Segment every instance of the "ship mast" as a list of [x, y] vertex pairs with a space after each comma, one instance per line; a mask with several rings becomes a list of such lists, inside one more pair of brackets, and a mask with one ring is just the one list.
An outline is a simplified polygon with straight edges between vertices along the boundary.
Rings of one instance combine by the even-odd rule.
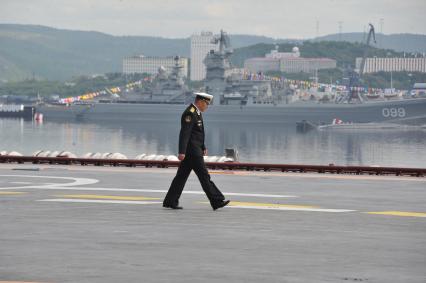
[[219, 50], [210, 50], [205, 59], [204, 58], [204, 63], [206, 67], [206, 77], [204, 83], [207, 93], [214, 95], [213, 104], [220, 104], [221, 94], [222, 96], [226, 87], [226, 71], [230, 69], [231, 65], [229, 61], [229, 57], [232, 53], [229, 36], [221, 29], [220, 35], [216, 36], [212, 39], [212, 43], [219, 44]]

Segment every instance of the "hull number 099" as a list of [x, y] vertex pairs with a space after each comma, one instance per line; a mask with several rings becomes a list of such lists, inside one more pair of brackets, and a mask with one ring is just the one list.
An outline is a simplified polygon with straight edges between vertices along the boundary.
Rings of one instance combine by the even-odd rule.
[[400, 107], [398, 108], [382, 108], [382, 113], [383, 117], [387, 118], [391, 117], [392, 118], [398, 118], [396, 117], [402, 118], [406, 116], [406, 113], [405, 108]]

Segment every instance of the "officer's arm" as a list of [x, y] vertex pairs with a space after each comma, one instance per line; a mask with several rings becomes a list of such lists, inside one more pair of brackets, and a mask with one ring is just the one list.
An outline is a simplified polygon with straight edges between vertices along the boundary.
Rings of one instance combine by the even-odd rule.
[[193, 126], [195, 122], [195, 120], [192, 114], [188, 113], [187, 113], [182, 116], [181, 123], [181, 128], [179, 138], [179, 154], [185, 154], [186, 152], [187, 147], [191, 134]]

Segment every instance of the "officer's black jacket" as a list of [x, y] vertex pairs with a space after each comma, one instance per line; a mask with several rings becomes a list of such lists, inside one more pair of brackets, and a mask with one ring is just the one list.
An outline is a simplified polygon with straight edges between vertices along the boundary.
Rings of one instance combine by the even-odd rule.
[[204, 142], [205, 137], [204, 130], [202, 115], [197, 113], [197, 109], [192, 103], [183, 113], [181, 119], [181, 128], [179, 138], [179, 154], [193, 155], [202, 156], [203, 152], [206, 148]]

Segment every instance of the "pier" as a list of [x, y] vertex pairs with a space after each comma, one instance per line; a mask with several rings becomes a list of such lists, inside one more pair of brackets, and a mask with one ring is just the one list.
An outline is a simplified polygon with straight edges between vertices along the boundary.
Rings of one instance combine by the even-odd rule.
[[162, 201], [177, 168], [109, 166], [56, 165], [43, 162], [36, 164], [30, 162], [14, 163], [0, 163], [0, 281], [53, 282], [316, 282], [424, 282], [426, 245], [426, 209], [425, 198], [426, 178], [407, 176], [302, 173], [267, 170], [229, 170], [217, 167], [210, 170], [213, 180], [231, 202], [229, 206], [217, 211], [212, 210], [194, 174], [191, 174], [181, 199], [182, 211], [162, 209]]

